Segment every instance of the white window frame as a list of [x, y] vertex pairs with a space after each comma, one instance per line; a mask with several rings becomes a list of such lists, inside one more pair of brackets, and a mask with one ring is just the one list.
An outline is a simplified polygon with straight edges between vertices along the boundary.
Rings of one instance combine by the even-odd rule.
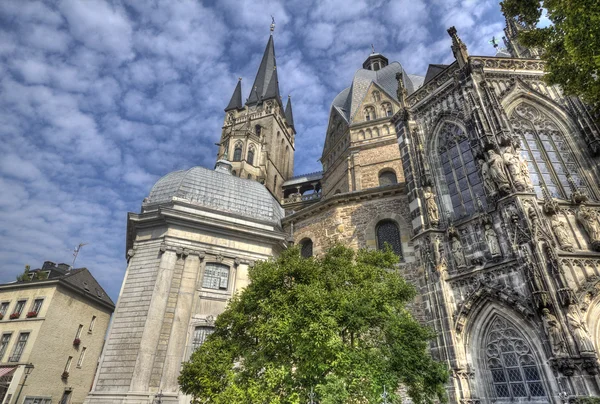
[[[24, 332], [20, 332], [13, 348], [13, 352], [11, 356], [9, 358], [9, 362], [19, 362], [22, 356], [31, 333], [28, 331]], [[14, 360], [16, 354], [19, 349], [21, 346], [18, 356], [17, 360]], [[26, 335], [25, 341], [21, 341], [21, 337], [23, 336]]]
[[92, 333], [94, 328], [97, 317], [94, 315], [92, 317], [88, 331], [88, 333]]
[[68, 373], [70, 370], [71, 365], [72, 363], [73, 357], [71, 356], [69, 356], [65, 365], [64, 371]]
[[2, 362], [4, 356], [8, 350], [8, 347], [12, 338], [12, 332], [5, 332], [0, 335], [0, 344], [1, 344], [3, 340], [7, 337], [5, 345], [0, 345], [0, 358], [0, 362]]
[[87, 348], [85, 347], [83, 347], [81, 351], [80, 356], [77, 363], [76, 367], [81, 369], [84, 359]]
[[[39, 314], [43, 305], [44, 299], [45, 298], [35, 298], [33, 301], [30, 311], [31, 312], [35, 312]], [[36, 303], [40, 301], [39, 306], [35, 311]]]
[[83, 328], [83, 324], [80, 324], [76, 333], [75, 339], [76, 338], [80, 338], [81, 336], [81, 335]]

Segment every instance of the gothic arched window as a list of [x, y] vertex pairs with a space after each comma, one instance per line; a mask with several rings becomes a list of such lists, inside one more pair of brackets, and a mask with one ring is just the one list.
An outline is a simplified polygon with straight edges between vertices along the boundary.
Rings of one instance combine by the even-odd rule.
[[234, 150], [233, 161], [241, 161], [242, 155], [242, 144], [240, 143], [236, 143]]
[[376, 102], [380, 101], [381, 97], [380, 92], [376, 90], [372, 92], [373, 101]]
[[225, 265], [216, 263], [207, 263], [205, 267], [202, 284], [203, 288], [224, 290], [228, 289], [229, 271], [229, 267]]
[[547, 397], [542, 381], [539, 367], [536, 362], [535, 357], [530, 345], [521, 332], [503, 318], [497, 316], [492, 322], [485, 340], [486, 369], [490, 372], [493, 392], [497, 398], [506, 398], [515, 399], [521, 397]]
[[370, 121], [376, 119], [375, 109], [372, 107], [366, 107], [364, 111], [365, 119], [366, 121]]
[[393, 111], [392, 107], [390, 103], [385, 103], [383, 104], [382, 105], [382, 110], [385, 116], [391, 117], [393, 115]]
[[542, 189], [546, 188], [552, 197], [566, 199], [571, 192], [568, 175], [570, 175], [575, 186], [584, 194], [589, 195], [589, 191], [585, 183], [579, 174], [576, 161], [567, 143], [563, 134], [553, 120], [541, 111], [533, 106], [526, 103], [521, 103], [513, 110], [510, 119], [513, 130], [520, 136], [523, 149], [521, 153], [527, 163], [534, 189], [539, 197], [543, 197]]
[[254, 146], [250, 146], [248, 151], [247, 158], [247, 163], [251, 165], [255, 164], [254, 163]]
[[391, 170], [383, 170], [379, 175], [379, 186], [385, 186], [390, 185], [397, 184], [397, 178], [395, 172]]
[[445, 122], [438, 133], [438, 151], [444, 179], [442, 186], [443, 190], [452, 205], [445, 208], [453, 212], [456, 219], [463, 217], [474, 212], [478, 197], [484, 207], [486, 206], [486, 201], [480, 174], [471, 147], [468, 137], [462, 128], [452, 122]]
[[402, 251], [401, 246], [401, 242], [399, 229], [397, 223], [391, 220], [383, 220], [378, 223], [376, 227], [377, 248], [381, 250], [385, 249], [385, 245], [388, 244], [394, 253], [400, 256]]
[[300, 242], [300, 252], [302, 257], [304, 258], [308, 258], [313, 256], [313, 243], [311, 239], [307, 238]]

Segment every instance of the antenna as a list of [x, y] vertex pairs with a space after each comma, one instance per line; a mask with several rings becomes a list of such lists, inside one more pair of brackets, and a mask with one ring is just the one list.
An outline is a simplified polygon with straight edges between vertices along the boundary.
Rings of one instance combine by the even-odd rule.
[[89, 243], [80, 243], [77, 247], [73, 252], [73, 256], [74, 256], [71, 267], [71, 270], [74, 269], [74, 265], [78, 255], [82, 247], [88, 244]]

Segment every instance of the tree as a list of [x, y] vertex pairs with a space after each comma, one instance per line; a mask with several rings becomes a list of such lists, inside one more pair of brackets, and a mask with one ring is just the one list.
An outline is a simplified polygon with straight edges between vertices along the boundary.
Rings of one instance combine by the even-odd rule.
[[184, 365], [179, 380], [182, 391], [195, 397], [198, 403], [228, 404], [233, 403], [273, 403], [278, 404], [305, 403], [312, 387], [320, 404], [355, 403], [380, 403], [384, 385], [390, 393], [390, 402], [399, 402], [398, 387], [403, 384], [411, 398], [417, 403], [427, 403], [437, 400], [445, 401], [444, 384], [449, 376], [445, 367], [431, 358], [427, 351], [428, 340], [433, 337], [432, 332], [418, 323], [405, 306], [415, 297], [415, 289], [400, 276], [395, 265], [399, 259], [392, 251], [354, 251], [342, 246], [335, 246], [322, 257], [305, 259], [300, 256], [298, 248], [287, 249], [278, 259], [258, 263], [249, 269], [250, 285], [239, 294], [233, 297], [225, 311], [216, 319], [214, 331]]
[[41, 271], [37, 271], [32, 273], [30, 270], [30, 265], [25, 265], [25, 268], [22, 274], [18, 275], [16, 278], [17, 282], [27, 282], [35, 280], [43, 280], [47, 279], [47, 275]]
[[[600, 2], [596, 0], [505, 0], [500, 3], [503, 11], [507, 18], [516, 18], [524, 27], [532, 27], [519, 33], [518, 41], [526, 47], [543, 49], [542, 58], [547, 62], [545, 79], [548, 84], [557, 84], [561, 86], [567, 95], [578, 95], [598, 112], [600, 107]], [[534, 28], [541, 18], [543, 8], [547, 11], [547, 16], [553, 25], [542, 28]]]

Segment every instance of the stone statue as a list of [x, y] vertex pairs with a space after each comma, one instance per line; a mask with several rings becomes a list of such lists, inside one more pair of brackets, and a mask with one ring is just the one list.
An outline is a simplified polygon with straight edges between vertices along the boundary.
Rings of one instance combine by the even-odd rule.
[[522, 162], [520, 158], [515, 154], [514, 154], [507, 148], [503, 155], [503, 159], [506, 166], [513, 180], [514, 184], [518, 191], [523, 191], [527, 189], [527, 185], [522, 168]]
[[520, 163], [521, 165], [521, 169], [526, 186], [527, 191], [528, 190], [532, 190], [533, 186], [527, 161], [525, 160], [520, 152], [519, 148], [516, 148], [516, 153], [519, 158]]
[[425, 200], [425, 204], [427, 215], [429, 221], [433, 226], [437, 226], [439, 223], [439, 212], [437, 204], [435, 200], [435, 193], [434, 195], [430, 187], [426, 187], [423, 193]]
[[497, 188], [494, 181], [492, 179], [489, 171], [489, 167], [487, 163], [481, 158], [478, 162], [480, 168], [484, 186], [485, 192], [488, 197], [494, 197], [497, 193]]
[[567, 230], [564, 222], [559, 219], [558, 215], [552, 215], [551, 220], [551, 226], [556, 237], [559, 243], [559, 245], [562, 250], [571, 251], [573, 250], [571, 239]]
[[587, 327], [585, 323], [582, 318], [577, 306], [572, 304], [568, 309], [567, 319], [569, 327], [580, 351], [581, 352], [595, 352], [594, 346], [588, 332]]
[[579, 222], [582, 224], [588, 235], [593, 249], [600, 252], [600, 224], [598, 221], [598, 213], [582, 204], [578, 211], [576, 216]]
[[504, 161], [502, 157], [493, 150], [488, 150], [488, 157], [489, 173], [491, 178], [497, 186], [501, 192], [508, 192], [510, 189], [510, 183], [504, 167]]
[[489, 223], [485, 223], [485, 229], [484, 233], [488, 246], [489, 250], [493, 258], [502, 255], [499, 242], [498, 237], [495, 231]]
[[453, 235], [451, 241], [451, 251], [454, 259], [455, 265], [459, 268], [466, 266], [466, 261], [464, 256], [462, 244], [461, 243], [457, 236]]
[[550, 345], [551, 345], [552, 353], [555, 357], [567, 355], [566, 344], [562, 336], [558, 325], [559, 323], [556, 317], [552, 314], [551, 314], [549, 309], [545, 308], [542, 311], [543, 316], [542, 317], [544, 328], [549, 338]]

